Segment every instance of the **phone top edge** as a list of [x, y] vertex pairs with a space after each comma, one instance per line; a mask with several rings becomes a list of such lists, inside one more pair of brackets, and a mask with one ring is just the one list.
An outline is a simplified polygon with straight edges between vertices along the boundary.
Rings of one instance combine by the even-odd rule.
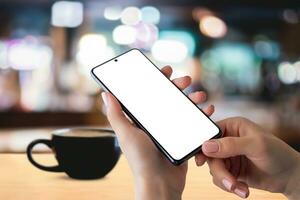
[[99, 64], [91, 69], [90, 71], [93, 75], [95, 73], [93, 72], [94, 70], [102, 65], [103, 65], [121, 56], [133, 50], [137, 50], [138, 51], [144, 55], [141, 51], [140, 49], [136, 48], [132, 48], [128, 50], [110, 59], [104, 62]]

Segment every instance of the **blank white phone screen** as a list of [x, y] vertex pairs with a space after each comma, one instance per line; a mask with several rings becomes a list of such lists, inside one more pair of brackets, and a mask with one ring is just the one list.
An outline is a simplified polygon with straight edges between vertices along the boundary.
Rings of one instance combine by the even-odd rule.
[[118, 61], [112, 60], [93, 69], [94, 74], [127, 109], [152, 136], [168, 153], [174, 160], [180, 160], [197, 148], [205, 141], [210, 139], [219, 133], [218, 127], [211, 121], [177, 88], [138, 50], [134, 49], [118, 57]]

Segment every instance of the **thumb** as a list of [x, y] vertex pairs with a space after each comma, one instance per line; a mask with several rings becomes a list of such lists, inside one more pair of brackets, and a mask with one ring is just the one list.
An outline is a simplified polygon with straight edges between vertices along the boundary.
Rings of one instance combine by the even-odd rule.
[[240, 155], [250, 155], [251, 151], [253, 151], [253, 146], [254, 148], [256, 147], [250, 144], [252, 144], [251, 140], [247, 137], [223, 137], [225, 138], [210, 140], [205, 142], [202, 146], [202, 151], [206, 156], [216, 158], [225, 158], [232, 157]]
[[107, 108], [107, 117], [109, 122], [119, 139], [121, 143], [125, 140], [127, 135], [133, 132], [134, 131], [131, 131], [134, 127], [127, 118], [123, 112], [121, 106], [115, 97], [111, 94], [107, 92], [102, 92], [101, 95], [104, 103]]

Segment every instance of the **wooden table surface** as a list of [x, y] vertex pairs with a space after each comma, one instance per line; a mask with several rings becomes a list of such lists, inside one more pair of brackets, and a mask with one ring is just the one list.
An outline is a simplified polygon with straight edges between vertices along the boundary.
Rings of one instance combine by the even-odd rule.
[[[58, 200], [63, 199], [82, 200], [86, 199], [90, 200], [99, 199], [133, 199], [134, 195], [133, 180], [126, 161], [122, 155], [116, 166], [105, 178], [91, 181], [83, 181], [70, 179], [63, 173], [55, 173], [45, 172], [38, 169], [31, 165], [27, 159], [25, 154], [0, 154], [0, 200], [25, 200], [29, 199], [46, 200]], [[207, 166], [199, 168], [190, 160], [190, 168], [188, 174], [186, 188], [184, 192], [183, 199], [206, 199], [220, 199], [224, 200], [229, 199], [239, 199], [234, 195], [225, 192], [213, 185], [211, 179]], [[252, 189], [249, 199], [259, 199], [263, 200], [272, 199], [272, 200], [285, 199], [282, 195]], [[50, 165], [56, 163], [52, 154], [34, 154], [35, 158], [40, 162]]]

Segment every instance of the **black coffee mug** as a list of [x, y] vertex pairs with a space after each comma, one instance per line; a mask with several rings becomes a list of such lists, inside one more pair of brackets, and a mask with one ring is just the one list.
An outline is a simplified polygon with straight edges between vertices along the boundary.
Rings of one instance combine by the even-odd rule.
[[[51, 172], [65, 172], [69, 177], [77, 179], [95, 179], [103, 177], [111, 171], [119, 159], [120, 153], [120, 149], [117, 140], [113, 131], [109, 129], [89, 128], [72, 128], [68, 129], [63, 129], [57, 130], [52, 133], [52, 140], [44, 139], [38, 139], [31, 142], [27, 148], [27, 157], [32, 164], [39, 169]], [[35, 161], [32, 156], [32, 149], [37, 144], [44, 144], [50, 148], [51, 148], [58, 162], [58, 166], [43, 166]]]

